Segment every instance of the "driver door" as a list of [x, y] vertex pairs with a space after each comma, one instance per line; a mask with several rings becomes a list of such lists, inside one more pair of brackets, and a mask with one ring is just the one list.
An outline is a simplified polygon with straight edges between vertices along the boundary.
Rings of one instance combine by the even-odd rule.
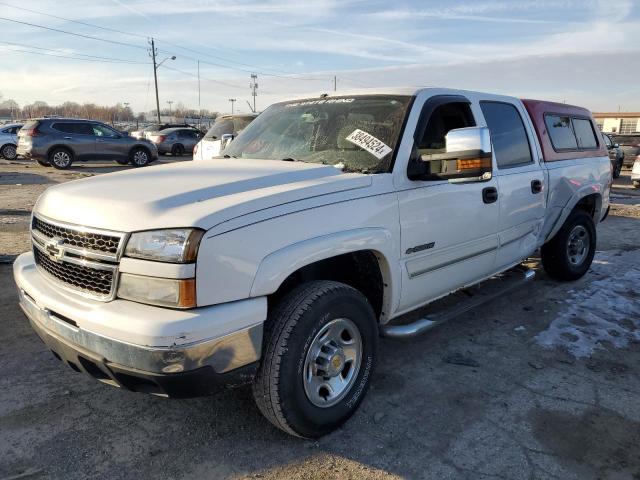
[[[426, 303], [457, 289], [480, 280], [493, 273], [498, 245], [497, 231], [498, 227], [499, 205], [495, 175], [495, 165], [492, 160], [492, 173], [489, 179], [468, 181], [438, 180], [416, 180], [406, 183], [407, 187], [398, 192], [401, 238], [401, 261], [403, 272], [402, 290], [399, 309], [405, 311]], [[445, 136], [450, 130], [475, 126], [476, 121], [467, 99], [459, 95], [445, 95], [428, 98], [424, 104], [415, 134], [414, 154], [438, 154], [445, 152]], [[486, 195], [491, 191], [497, 195]]]

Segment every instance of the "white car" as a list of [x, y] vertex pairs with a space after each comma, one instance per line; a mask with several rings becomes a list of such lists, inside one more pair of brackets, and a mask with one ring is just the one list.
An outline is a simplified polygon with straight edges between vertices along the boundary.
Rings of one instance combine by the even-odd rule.
[[199, 143], [195, 147], [193, 153], [193, 160], [209, 160], [219, 156], [221, 152], [226, 146], [239, 132], [245, 128], [256, 118], [257, 114], [241, 114], [236, 115], [225, 115], [217, 118], [213, 125]]
[[640, 188], [640, 156], [639, 154], [636, 158], [632, 168], [631, 177], [632, 183], [635, 189], [636, 188]]
[[[109, 385], [171, 397], [182, 397], [215, 392], [228, 382], [253, 381], [254, 400], [265, 417], [283, 431], [302, 437], [317, 437], [336, 429], [353, 414], [364, 397], [379, 359], [378, 336], [405, 337], [426, 331], [440, 322], [426, 317], [408, 324], [396, 321], [402, 315], [453, 292], [518, 266], [539, 249], [548, 276], [564, 281], [579, 279], [588, 271], [595, 253], [597, 224], [608, 215], [612, 169], [603, 140], [588, 109], [470, 91], [435, 88], [407, 88], [354, 92], [281, 102], [268, 108], [225, 149], [225, 157], [211, 162], [176, 163], [97, 176], [48, 187], [35, 204], [31, 228], [32, 250], [17, 257], [13, 268], [22, 307], [38, 335], [62, 362]], [[532, 278], [533, 270], [517, 270], [522, 282]]]
[[17, 146], [18, 140], [17, 133], [22, 128], [23, 124], [8, 124], [0, 126], [0, 156], [8, 160], [12, 160], [17, 158]]

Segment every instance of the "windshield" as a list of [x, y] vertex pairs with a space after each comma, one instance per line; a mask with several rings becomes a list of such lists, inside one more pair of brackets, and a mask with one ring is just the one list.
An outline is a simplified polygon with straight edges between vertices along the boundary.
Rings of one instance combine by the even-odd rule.
[[204, 138], [208, 140], [216, 140], [220, 139], [223, 134], [233, 134], [234, 130], [234, 126], [232, 118], [228, 117], [222, 119], [216, 120], [212, 126], [206, 134]]
[[346, 172], [379, 173], [388, 171], [411, 98], [407, 96], [386, 96], [371, 95], [365, 96], [322, 98], [274, 104], [262, 113], [237, 136], [222, 152], [230, 157], [297, 161], [333, 165]]

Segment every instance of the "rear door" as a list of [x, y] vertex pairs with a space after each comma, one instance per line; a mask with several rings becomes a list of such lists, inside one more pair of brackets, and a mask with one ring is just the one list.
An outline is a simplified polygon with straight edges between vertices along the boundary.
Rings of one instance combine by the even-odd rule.
[[58, 132], [55, 141], [68, 147], [73, 151], [76, 159], [81, 160], [91, 159], [95, 157], [95, 138], [90, 123], [86, 122], [61, 122], [52, 124], [52, 128]]
[[517, 263], [532, 254], [537, 247], [538, 238], [544, 219], [546, 205], [545, 182], [540, 158], [537, 152], [534, 133], [524, 108], [518, 104], [492, 100], [479, 102], [485, 120], [491, 134], [493, 153], [497, 170], [496, 175], [500, 200], [500, 210], [498, 230], [499, 246], [496, 262], [497, 269], [501, 269]]
[[[483, 191], [497, 188], [497, 179], [493, 177], [483, 181], [453, 182], [445, 180], [424, 180], [402, 181], [403, 185], [398, 193], [401, 234], [401, 262], [403, 266], [403, 277], [400, 310], [405, 311], [444, 295], [456, 289], [475, 282], [493, 273], [498, 242], [497, 235], [499, 208], [499, 199], [485, 200]], [[421, 117], [414, 136], [416, 154], [442, 153], [445, 148], [445, 136], [452, 129], [476, 126], [477, 122], [468, 99], [460, 95], [443, 95], [428, 98], [422, 107]]]

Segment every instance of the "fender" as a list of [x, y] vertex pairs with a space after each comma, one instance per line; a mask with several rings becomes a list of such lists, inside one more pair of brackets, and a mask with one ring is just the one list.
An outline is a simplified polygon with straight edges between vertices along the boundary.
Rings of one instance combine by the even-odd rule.
[[392, 235], [388, 230], [381, 228], [362, 228], [316, 237], [293, 244], [270, 254], [263, 259], [259, 266], [251, 288], [251, 297], [265, 296], [274, 293], [289, 275], [301, 268], [316, 262], [342, 254], [365, 250], [372, 250], [377, 256], [385, 287], [384, 291], [382, 324], [387, 322], [392, 312], [396, 310], [399, 302], [401, 277], [398, 262], [394, 260], [397, 256], [394, 252]]
[[565, 206], [561, 208], [560, 213], [550, 229], [549, 233], [543, 236], [545, 242], [549, 240], [555, 236], [577, 204], [584, 198], [590, 195], [596, 195], [596, 201], [594, 215], [594, 221], [596, 224], [601, 220], [602, 214], [602, 206], [603, 186], [597, 183], [593, 183], [582, 187], [574, 192], [574, 193], [569, 199]]

